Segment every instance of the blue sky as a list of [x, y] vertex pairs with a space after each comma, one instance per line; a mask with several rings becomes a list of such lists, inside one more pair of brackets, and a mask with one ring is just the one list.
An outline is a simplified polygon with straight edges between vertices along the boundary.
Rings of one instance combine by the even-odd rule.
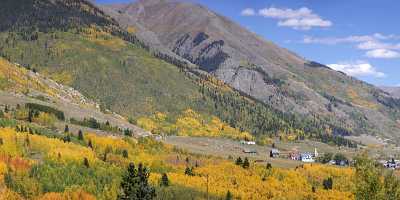
[[[338, 0], [332, 1], [322, 0], [194, 0], [186, 0], [199, 3], [222, 15], [227, 17], [256, 33], [273, 42], [290, 50], [307, 59], [319, 62], [373, 84], [380, 85], [400, 86], [400, 30], [398, 23], [400, 16], [400, 1], [394, 0]], [[132, 2], [132, 0], [97, 0], [98, 3], [111, 3]]]

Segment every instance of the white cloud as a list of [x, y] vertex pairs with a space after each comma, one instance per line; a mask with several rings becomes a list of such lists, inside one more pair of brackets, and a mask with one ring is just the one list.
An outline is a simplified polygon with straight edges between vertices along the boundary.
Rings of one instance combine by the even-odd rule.
[[310, 9], [305, 7], [296, 10], [292, 9], [283, 9], [273, 7], [265, 8], [258, 11], [258, 15], [269, 18], [278, 19], [278, 26], [283, 26], [290, 27], [295, 29], [308, 30], [314, 27], [328, 27], [332, 26], [332, 22], [328, 20], [324, 20]]
[[304, 37], [302, 42], [308, 44], [314, 43], [317, 44], [329, 44], [331, 45], [343, 43], [358, 43], [370, 41], [374, 41], [375, 40], [374, 36], [366, 35], [354, 35], [356, 36], [340, 37], [331, 37], [319, 38], [315, 37], [307, 36]]
[[386, 35], [377, 33], [370, 35], [357, 35], [345, 37], [330, 37], [320, 38], [308, 36], [305, 36], [301, 42], [305, 44], [323, 44], [327, 45], [344, 44], [354, 44], [355, 48], [366, 51], [365, 56], [372, 58], [400, 58], [400, 53], [393, 50], [400, 50], [400, 43], [395, 43], [394, 40], [400, 40], [400, 36], [391, 34], [392, 35]]
[[354, 62], [344, 62], [336, 64], [332, 64], [326, 65], [329, 67], [337, 71], [340, 71], [346, 73], [347, 75], [354, 76], [371, 76], [379, 78], [382, 78], [386, 76], [383, 72], [380, 72], [374, 67], [369, 63], [365, 61], [358, 61]]
[[370, 44], [374, 43], [377, 45], [381, 45], [383, 44], [389, 46], [393, 46], [396, 48], [400, 48], [400, 44], [394, 45], [385, 43], [381, 43], [381, 40], [396, 40], [400, 39], [400, 36], [394, 35], [383, 35], [379, 33], [376, 33], [372, 35], [354, 35], [346, 37], [327, 37], [319, 38], [315, 37], [307, 36], [304, 37], [302, 42], [307, 44], [311, 43], [324, 44], [330, 44], [351, 43], [360, 43], [369, 42]]
[[256, 15], [256, 11], [254, 9], [250, 8], [245, 8], [247, 9], [242, 10], [241, 15], [244, 16], [252, 16]]
[[399, 58], [400, 56], [400, 54], [398, 52], [386, 49], [375, 49], [366, 52], [366, 56], [372, 58], [387, 58], [385, 59], [394, 58]]
[[367, 41], [360, 43], [361, 44], [357, 45], [357, 48], [365, 50], [378, 49], [400, 49], [400, 44], [395, 44], [385, 43], [375, 40], [369, 40], [371, 41]]

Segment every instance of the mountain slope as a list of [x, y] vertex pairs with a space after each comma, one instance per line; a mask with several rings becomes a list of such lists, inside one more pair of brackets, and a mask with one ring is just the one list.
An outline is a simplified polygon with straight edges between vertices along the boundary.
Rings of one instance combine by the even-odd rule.
[[[77, 91], [70, 87], [59, 84], [52, 80], [40, 74], [28, 70], [17, 64], [11, 63], [0, 57], [0, 101], [2, 106], [8, 106], [15, 107], [31, 103], [43, 105], [51, 107], [61, 111], [65, 114], [65, 118], [67, 122], [71, 118], [82, 120], [85, 118], [93, 118], [104, 123], [107, 121], [111, 124], [123, 129], [131, 129], [136, 137], [149, 134], [140, 128], [131, 124], [124, 118], [117, 114], [109, 112], [105, 113], [101, 111], [97, 103], [87, 98]], [[65, 127], [60, 127], [61, 129]]]
[[383, 90], [389, 93], [393, 96], [397, 98], [400, 98], [400, 88], [398, 87], [381, 87], [382, 89]]
[[126, 27], [142, 33], [151, 32], [148, 38], [140, 38], [146, 43], [160, 45], [184, 59], [188, 60], [204, 71], [209, 73], [238, 90], [258, 100], [284, 112], [292, 112], [302, 116], [316, 116], [327, 123], [342, 127], [355, 134], [382, 134], [388, 137], [396, 136], [398, 129], [397, 121], [399, 110], [397, 102], [388, 106], [388, 102], [392, 101], [388, 95], [379, 89], [317, 63], [308, 61], [255, 35], [226, 18], [215, 13], [200, 5], [169, 0], [141, 0], [131, 4], [111, 5], [101, 6], [105, 12], [109, 14]]
[[[309, 121], [305, 122], [295, 117], [278, 111], [246, 97], [216, 79], [198, 71], [189, 71], [185, 67], [180, 68], [161, 60], [152, 54], [150, 49], [137, 40], [130, 30], [126, 31], [118, 26], [106, 15], [99, 11], [88, 2], [81, 0], [45, 0], [41, 1], [25, 0], [26, 6], [31, 9], [21, 9], [18, 0], [16, 4], [9, 0], [1, 7], [0, 11], [11, 10], [19, 11], [21, 16], [31, 16], [18, 20], [23, 22], [7, 27], [15, 22], [14, 16], [2, 14], [0, 23], [4, 31], [0, 33], [0, 54], [9, 61], [19, 63], [26, 68], [32, 69], [45, 75], [60, 83], [70, 86], [81, 92], [86, 96], [100, 103], [100, 107], [115, 111], [127, 117], [132, 117], [133, 121], [143, 116], [149, 116], [159, 112], [169, 115], [169, 119], [173, 120], [187, 110], [192, 109], [201, 114], [203, 118], [213, 119], [214, 115], [222, 119], [222, 121], [241, 131], [247, 131], [259, 136], [277, 134], [281, 130], [301, 132], [306, 126], [319, 137], [323, 126], [316, 126]], [[36, 13], [43, 13], [42, 17], [37, 18]], [[42, 5], [53, 5], [50, 9]], [[165, 56], [154, 53], [158, 56], [165, 58]], [[85, 12], [93, 10], [97, 12]]]
[[[168, 111], [181, 110], [188, 106], [186, 102], [195, 102], [190, 99], [200, 99], [200, 95], [195, 85], [189, 80], [180, 74], [176, 67], [161, 61], [152, 56], [139, 46], [126, 41], [114, 33], [123, 32], [107, 16], [97, 12], [81, 13], [81, 9], [97, 10], [85, 1], [24, 1], [25, 5], [31, 5], [26, 11], [19, 9], [19, 3], [10, 3], [1, 8], [3, 13], [1, 25], [14, 24], [14, 19], [10, 16], [4, 15], [3, 10], [20, 10], [20, 16], [30, 16], [34, 13], [49, 13], [37, 19], [30, 18], [29, 26], [15, 24], [15, 28], [11, 28], [9, 32], [2, 32], [0, 37], [1, 43], [1, 53], [6, 57], [23, 65], [37, 70], [42, 73], [47, 74], [55, 80], [72, 86], [89, 97], [98, 101], [103, 106], [130, 116], [141, 115], [161, 111]], [[64, 14], [64, 2], [74, 2], [80, 6], [74, 4]], [[39, 21], [38, 29], [31, 31], [30, 24], [35, 24]], [[44, 21], [51, 21], [51, 24], [40, 24]], [[55, 7], [41, 7], [48, 4]], [[25, 22], [25, 18], [16, 20]], [[68, 20], [70, 15], [72, 21]]]

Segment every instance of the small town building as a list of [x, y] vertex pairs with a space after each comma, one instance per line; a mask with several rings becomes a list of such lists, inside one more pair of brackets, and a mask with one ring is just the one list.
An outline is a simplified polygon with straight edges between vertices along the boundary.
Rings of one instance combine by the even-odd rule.
[[311, 153], [302, 153], [301, 156], [301, 161], [304, 162], [310, 163], [311, 162], [315, 162], [315, 161]]
[[270, 156], [271, 158], [275, 158], [279, 157], [280, 152], [279, 151], [278, 149], [274, 148], [270, 151]]
[[253, 149], [243, 149], [243, 152], [247, 154], [257, 154], [257, 151]]
[[301, 156], [299, 152], [295, 151], [294, 152], [290, 152], [289, 154], [289, 158], [292, 160], [300, 160], [301, 158]]
[[247, 141], [244, 140], [240, 141], [241, 144], [246, 145], [254, 145], [257, 143], [254, 141]]

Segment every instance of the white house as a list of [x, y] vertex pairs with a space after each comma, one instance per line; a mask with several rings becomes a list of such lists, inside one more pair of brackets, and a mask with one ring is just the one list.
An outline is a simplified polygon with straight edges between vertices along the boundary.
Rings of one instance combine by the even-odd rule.
[[315, 161], [311, 153], [302, 153], [301, 156], [301, 161], [304, 162], [310, 163], [311, 162], [315, 162]]
[[254, 141], [247, 141], [241, 140], [243, 141], [240, 141], [241, 144], [248, 145], [254, 145], [257, 143]]

